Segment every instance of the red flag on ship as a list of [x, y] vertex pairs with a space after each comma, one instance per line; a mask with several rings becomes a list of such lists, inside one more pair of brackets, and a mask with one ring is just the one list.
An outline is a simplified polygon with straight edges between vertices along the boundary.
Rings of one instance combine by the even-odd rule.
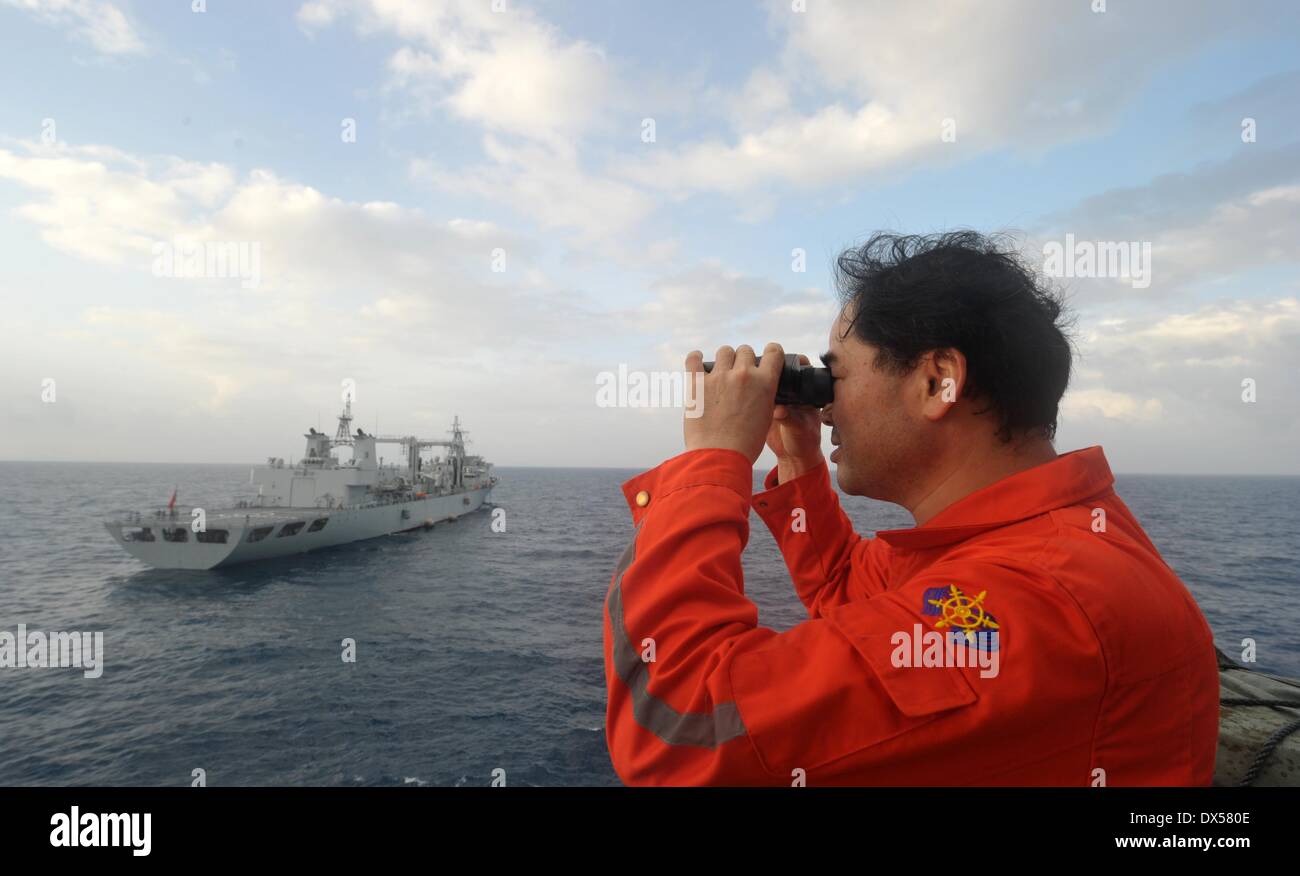
[[170, 499], [168, 503], [168, 511], [174, 510], [175, 505], [177, 497], [177, 489], [178, 488], [174, 487], [173, 492]]

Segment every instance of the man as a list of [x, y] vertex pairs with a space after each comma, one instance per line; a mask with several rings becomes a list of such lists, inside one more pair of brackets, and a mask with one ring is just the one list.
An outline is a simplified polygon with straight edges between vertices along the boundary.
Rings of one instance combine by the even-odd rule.
[[[820, 411], [773, 406], [783, 350], [769, 343], [757, 366], [753, 349], [722, 347], [703, 383], [702, 414], [685, 420], [685, 452], [624, 484], [636, 531], [615, 571], [604, 607], [608, 745], [615, 771], [626, 784], [819, 785], [1208, 785], [1212, 779], [1217, 738], [1219, 683], [1211, 633], [1195, 602], [1112, 489], [1113, 477], [1100, 446], [1057, 455], [1053, 445], [1059, 402], [1069, 378], [1071, 350], [1061, 328], [1062, 305], [999, 240], [960, 232], [930, 237], [877, 236], [838, 259], [842, 307], [823, 358], [834, 376], [834, 402]], [[773, 532], [810, 619], [783, 634], [757, 625], [757, 607], [744, 596], [741, 561], [751, 507]], [[838, 484], [845, 492], [897, 503], [912, 512], [917, 526], [859, 537], [840, 506], [821, 449], [821, 425], [830, 426]], [[778, 459], [761, 492], [752, 494], [752, 469], [766, 442]], [[702, 354], [695, 350], [685, 360], [689, 372], [702, 371]]]

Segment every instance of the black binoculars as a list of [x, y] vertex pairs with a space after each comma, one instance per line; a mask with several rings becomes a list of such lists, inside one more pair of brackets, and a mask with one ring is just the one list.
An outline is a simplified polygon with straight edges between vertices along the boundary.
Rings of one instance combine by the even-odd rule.
[[[800, 364], [798, 354], [785, 354], [774, 403], [785, 405], [807, 405], [820, 408], [833, 402], [833, 383], [829, 369]], [[715, 362], [709, 361], [703, 363], [704, 372], [711, 372]], [[761, 355], [755, 361], [761, 362]]]

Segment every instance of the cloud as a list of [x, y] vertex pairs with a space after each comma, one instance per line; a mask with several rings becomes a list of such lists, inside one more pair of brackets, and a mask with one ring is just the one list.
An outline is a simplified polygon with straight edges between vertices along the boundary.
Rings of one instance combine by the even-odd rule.
[[[302, 431], [295, 419], [331, 403], [343, 376], [358, 380], [364, 410], [400, 416], [403, 429], [441, 430], [446, 424], [425, 419], [431, 410], [459, 411], [495, 448], [519, 461], [616, 465], [660, 455], [680, 433], [680, 411], [605, 411], [594, 408], [594, 374], [622, 360], [637, 368], [678, 367], [690, 343], [763, 343], [754, 330], [764, 320], [774, 327], [813, 310], [812, 295], [704, 263], [650, 276], [640, 305], [604, 304], [572, 278], [555, 284], [538, 268], [538, 243], [480, 218], [440, 219], [394, 202], [345, 200], [263, 169], [240, 175], [226, 165], [188, 161], [178, 156], [139, 156], [102, 146], [50, 146], [21, 142], [0, 152], [0, 175], [24, 193], [13, 214], [36, 228], [49, 246], [87, 264], [104, 266], [92, 294], [62, 291], [55, 318], [37, 302], [36, 331], [16, 334], [5, 354], [13, 378], [0, 391], [24, 427], [9, 434], [0, 457], [85, 456], [67, 429], [69, 419], [105, 435], [105, 450], [140, 447], [128, 436], [116, 436], [123, 416], [160, 425], [147, 439], [181, 459], [258, 459], [267, 453], [254, 439]], [[262, 283], [243, 289], [237, 279], [185, 279], [153, 276], [154, 244], [181, 236], [204, 241], [242, 241], [260, 246]], [[29, 390], [50, 374], [60, 379], [59, 419]], [[602, 438], [590, 447], [571, 438], [583, 429]], [[493, 250], [505, 250], [505, 272], [493, 271]], [[215, 415], [229, 423], [219, 436], [210, 426]], [[566, 426], [534, 434], [558, 417]]]
[[[1300, 371], [1300, 300], [1292, 294], [1265, 300], [1228, 299], [1176, 312], [1094, 323], [1085, 328], [1080, 339], [1081, 355], [1073, 384], [1062, 402], [1062, 433], [1066, 443], [1095, 444], [1099, 436], [1125, 449], [1123, 468], [1145, 471], [1297, 472], [1293, 449], [1300, 440], [1300, 403], [1284, 376]], [[1247, 401], [1247, 387], [1253, 388], [1254, 401]]]
[[625, 183], [586, 173], [577, 156], [568, 150], [556, 151], [545, 145], [512, 146], [490, 135], [484, 138], [484, 150], [490, 161], [467, 168], [445, 167], [430, 159], [415, 159], [410, 166], [411, 178], [444, 191], [470, 195], [509, 206], [545, 230], [560, 229], [576, 231], [578, 245], [592, 245], [630, 232], [652, 212], [656, 202], [641, 190]]
[[161, 160], [150, 174], [137, 159], [106, 147], [41, 146], [27, 142], [16, 152], [0, 149], [0, 177], [14, 180], [39, 194], [41, 198], [17, 208], [16, 214], [41, 227], [43, 238], [54, 248], [95, 261], [121, 265], [132, 258], [145, 265], [144, 257], [150, 253], [159, 229], [167, 229], [169, 234], [203, 232], [200, 212], [232, 189], [233, 173], [227, 168], [169, 158]]
[[[1041, 252], [1041, 242], [1069, 233], [1091, 241], [1147, 241], [1152, 244], [1151, 287], [1142, 291], [1116, 279], [1063, 279], [1080, 322], [1075, 378], [1061, 405], [1064, 443], [1096, 443], [1099, 438], [1123, 450], [1117, 467], [1142, 471], [1297, 472], [1293, 447], [1300, 439], [1300, 400], [1279, 385], [1278, 375], [1293, 374], [1300, 368], [1300, 284], [1276, 269], [1300, 261], [1300, 143], [1271, 147], [1243, 143], [1238, 154], [1223, 161], [1205, 162], [1186, 172], [1163, 174], [1148, 183], [1106, 191], [1045, 219], [1026, 251]], [[1244, 401], [1247, 385], [1255, 387], [1256, 401]]]
[[309, 31], [331, 26], [346, 18], [353, 19], [364, 34], [389, 34], [407, 42], [393, 53], [388, 64], [392, 84], [485, 129], [558, 144], [583, 133], [598, 117], [612, 85], [602, 49], [584, 41], [567, 39], [527, 8], [513, 3], [496, 12], [490, 3], [465, 3], [443, 0], [413, 4], [373, 0], [311, 0], [298, 9], [298, 22]]
[[1133, 395], [1100, 388], [1073, 391], [1062, 401], [1062, 411], [1065, 416], [1084, 417], [1096, 414], [1108, 419], [1130, 419], [1151, 422], [1158, 420], [1163, 412], [1161, 401], [1154, 398], [1141, 399]]
[[[662, 188], [679, 195], [691, 192], [714, 191], [738, 194], [776, 180], [800, 187], [814, 187], [857, 176], [868, 170], [882, 168], [920, 149], [921, 131], [902, 127], [896, 114], [884, 106], [868, 105], [854, 111], [834, 104], [809, 115], [793, 114], [759, 131], [743, 133], [735, 143], [715, 139], [674, 149], [666, 144], [658, 147], [650, 158], [625, 162], [620, 171], [638, 184]], [[939, 120], [936, 116], [931, 125], [931, 139], [937, 140]]]
[[1156, 298], [1191, 295], [1197, 286], [1240, 279], [1245, 272], [1300, 262], [1300, 143], [1270, 148], [1244, 143], [1238, 155], [1224, 161], [1202, 164], [1190, 171], [1161, 175], [1145, 185], [1117, 188], [1089, 198], [1074, 208], [1046, 217], [1033, 234], [1027, 249], [1039, 254], [1047, 241], [1063, 242], [1067, 233], [1082, 241], [1151, 243], [1150, 289], [1136, 291], [1128, 282], [1114, 279], [1068, 279], [1079, 308], [1149, 305]]
[[483, 162], [454, 166], [431, 156], [416, 157], [409, 164], [411, 178], [449, 194], [468, 194], [506, 206], [544, 231], [572, 231], [576, 247], [603, 249], [605, 257], [638, 261], [638, 249], [618, 243], [658, 207], [656, 199], [628, 180], [617, 180], [602, 172], [592, 157], [594, 137], [611, 130], [611, 108], [627, 104], [631, 89], [621, 82], [602, 48], [582, 40], [569, 39], [527, 7], [510, 3], [497, 12], [490, 3], [438, 2], [403, 4], [374, 0], [314, 0], [301, 6], [297, 20], [309, 33], [350, 20], [362, 35], [395, 37], [401, 44], [388, 56], [386, 93], [399, 93], [401, 113], [440, 111], [482, 132]]
[[[72, 318], [76, 342], [87, 349], [115, 346], [114, 356], [163, 366], [169, 379], [183, 374], [218, 387], [220, 399], [233, 398], [236, 386], [257, 386], [260, 378], [291, 375], [288, 363], [320, 357], [304, 349], [318, 344], [333, 348], [331, 373], [336, 375], [353, 356], [367, 355], [379, 370], [398, 366], [402, 356], [417, 352], [429, 362], [473, 361], [498, 345], [503, 331], [520, 350], [566, 334], [562, 323], [574, 313], [569, 301], [555, 301], [552, 290], [530, 288], [525, 274], [533, 244], [482, 220], [440, 220], [390, 202], [349, 202], [259, 169], [241, 179], [227, 166], [189, 162], [173, 156], [138, 158], [101, 147], [48, 149], [23, 143], [18, 151], [0, 150], [0, 175], [23, 186], [33, 198], [13, 212], [38, 228], [47, 244], [77, 258], [122, 269], [106, 277], [129, 291], [114, 296], [114, 305], [92, 307]], [[255, 289], [242, 288], [238, 277], [189, 279], [155, 275], [155, 245], [180, 239], [204, 243], [239, 242], [259, 247], [262, 281]], [[507, 248], [513, 269], [503, 274], [493, 272], [492, 250]]]
[[[1158, 368], [1163, 364], [1161, 356], [1195, 354], [1195, 361], [1207, 363], [1214, 361], [1216, 356], [1244, 362], [1240, 355], [1271, 350], [1294, 338], [1300, 330], [1300, 308], [1296, 298], [1289, 297], [1267, 302], [1238, 301], [1220, 305], [1210, 305], [1189, 313], [1178, 313], [1162, 316], [1152, 324], [1139, 328], [1130, 326], [1126, 335], [1132, 342], [1154, 344], [1157, 355], [1155, 364]], [[1261, 364], [1258, 359], [1251, 364]]]
[[[392, 203], [345, 201], [261, 169], [240, 178], [226, 165], [188, 161], [174, 156], [140, 158], [103, 147], [48, 147], [22, 142], [16, 151], [0, 149], [0, 176], [17, 182], [35, 196], [13, 212], [41, 229], [43, 239], [53, 247], [78, 257], [143, 272], [153, 272], [156, 244], [182, 239], [203, 242], [249, 242], [260, 247], [263, 275], [262, 292], [290, 298], [317, 298], [337, 289], [415, 290], [455, 313], [466, 295], [506, 284], [492, 272], [492, 249], [503, 247], [525, 265], [533, 245], [483, 220], [436, 221], [422, 212]], [[433, 277], [454, 277], [458, 280], [443, 287], [425, 285]], [[503, 289], [487, 299], [508, 303], [513, 294]]]
[[[905, 3], [820, 0], [798, 13], [782, 1], [769, 4], [771, 25], [786, 36], [776, 62], [755, 69], [731, 100], [732, 133], [689, 142], [665, 143], [651, 157], [627, 159], [619, 171], [636, 182], [674, 192], [723, 192], [738, 196], [767, 188], [814, 189], [889, 171], [959, 161], [998, 147], [1030, 152], [1105, 132], [1157, 70], [1205, 45], [1260, 26], [1245, 16], [1225, 20], [1211, 0], [1114, 5], [1105, 13], [1094, 13], [1086, 2], [1066, 5], [1031, 2], [925, 2]], [[1296, 20], [1296, 9], [1278, 1], [1262, 19]], [[955, 126], [955, 142], [940, 138], [946, 119]]]
[[127, 15], [116, 4], [107, 0], [0, 0], [8, 6], [22, 10], [48, 24], [71, 30], [76, 37], [90, 43], [98, 51], [107, 55], [133, 55], [145, 53], [146, 46]]
[[700, 348], [710, 359], [718, 346], [748, 343], [759, 351], [768, 341], [779, 341], [792, 352], [802, 351], [813, 357], [824, 349], [827, 334], [836, 314], [834, 299], [828, 293], [809, 289], [796, 289], [729, 269], [717, 260], [705, 260], [686, 268], [658, 278], [650, 286], [651, 297], [638, 307], [624, 314], [629, 329], [655, 341], [664, 367], [680, 367], [686, 352]]
[[1203, 130], [1218, 132], [1229, 130], [1240, 135], [1244, 119], [1255, 120], [1255, 142], [1270, 149], [1281, 143], [1291, 142], [1300, 137], [1300, 119], [1294, 111], [1295, 96], [1300, 90], [1300, 70], [1290, 70], [1266, 76], [1248, 87], [1229, 96], [1199, 103], [1189, 110], [1192, 121]]

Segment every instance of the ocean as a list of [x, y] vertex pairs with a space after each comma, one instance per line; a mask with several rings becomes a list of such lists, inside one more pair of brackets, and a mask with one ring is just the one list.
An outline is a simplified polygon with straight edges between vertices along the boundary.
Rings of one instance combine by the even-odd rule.
[[[245, 494], [248, 466], [0, 462], [0, 479], [9, 500], [0, 509], [0, 630], [103, 631], [105, 669], [97, 679], [75, 669], [0, 668], [0, 785], [190, 785], [199, 769], [208, 785], [487, 785], [500, 776], [509, 785], [617, 785], [603, 739], [602, 603], [616, 561], [632, 532], [620, 487], [637, 470], [500, 468], [492, 502], [506, 511], [504, 532], [492, 532], [487, 512], [434, 528], [275, 561], [208, 572], [152, 570], [122, 552], [99, 522], [113, 510], [159, 506], [179, 484], [179, 502], [219, 506]], [[1197, 599], [1224, 651], [1239, 658], [1243, 638], [1255, 639], [1259, 670], [1300, 677], [1300, 526], [1300, 478], [1118, 475], [1117, 490]], [[760, 623], [782, 631], [806, 619], [773, 540], [757, 517], [751, 517], [751, 539], [744, 558], [747, 594], [760, 606]], [[842, 497], [861, 532], [911, 525], [905, 510], [858, 497]], [[356, 663], [340, 659], [345, 637], [356, 642]]]

